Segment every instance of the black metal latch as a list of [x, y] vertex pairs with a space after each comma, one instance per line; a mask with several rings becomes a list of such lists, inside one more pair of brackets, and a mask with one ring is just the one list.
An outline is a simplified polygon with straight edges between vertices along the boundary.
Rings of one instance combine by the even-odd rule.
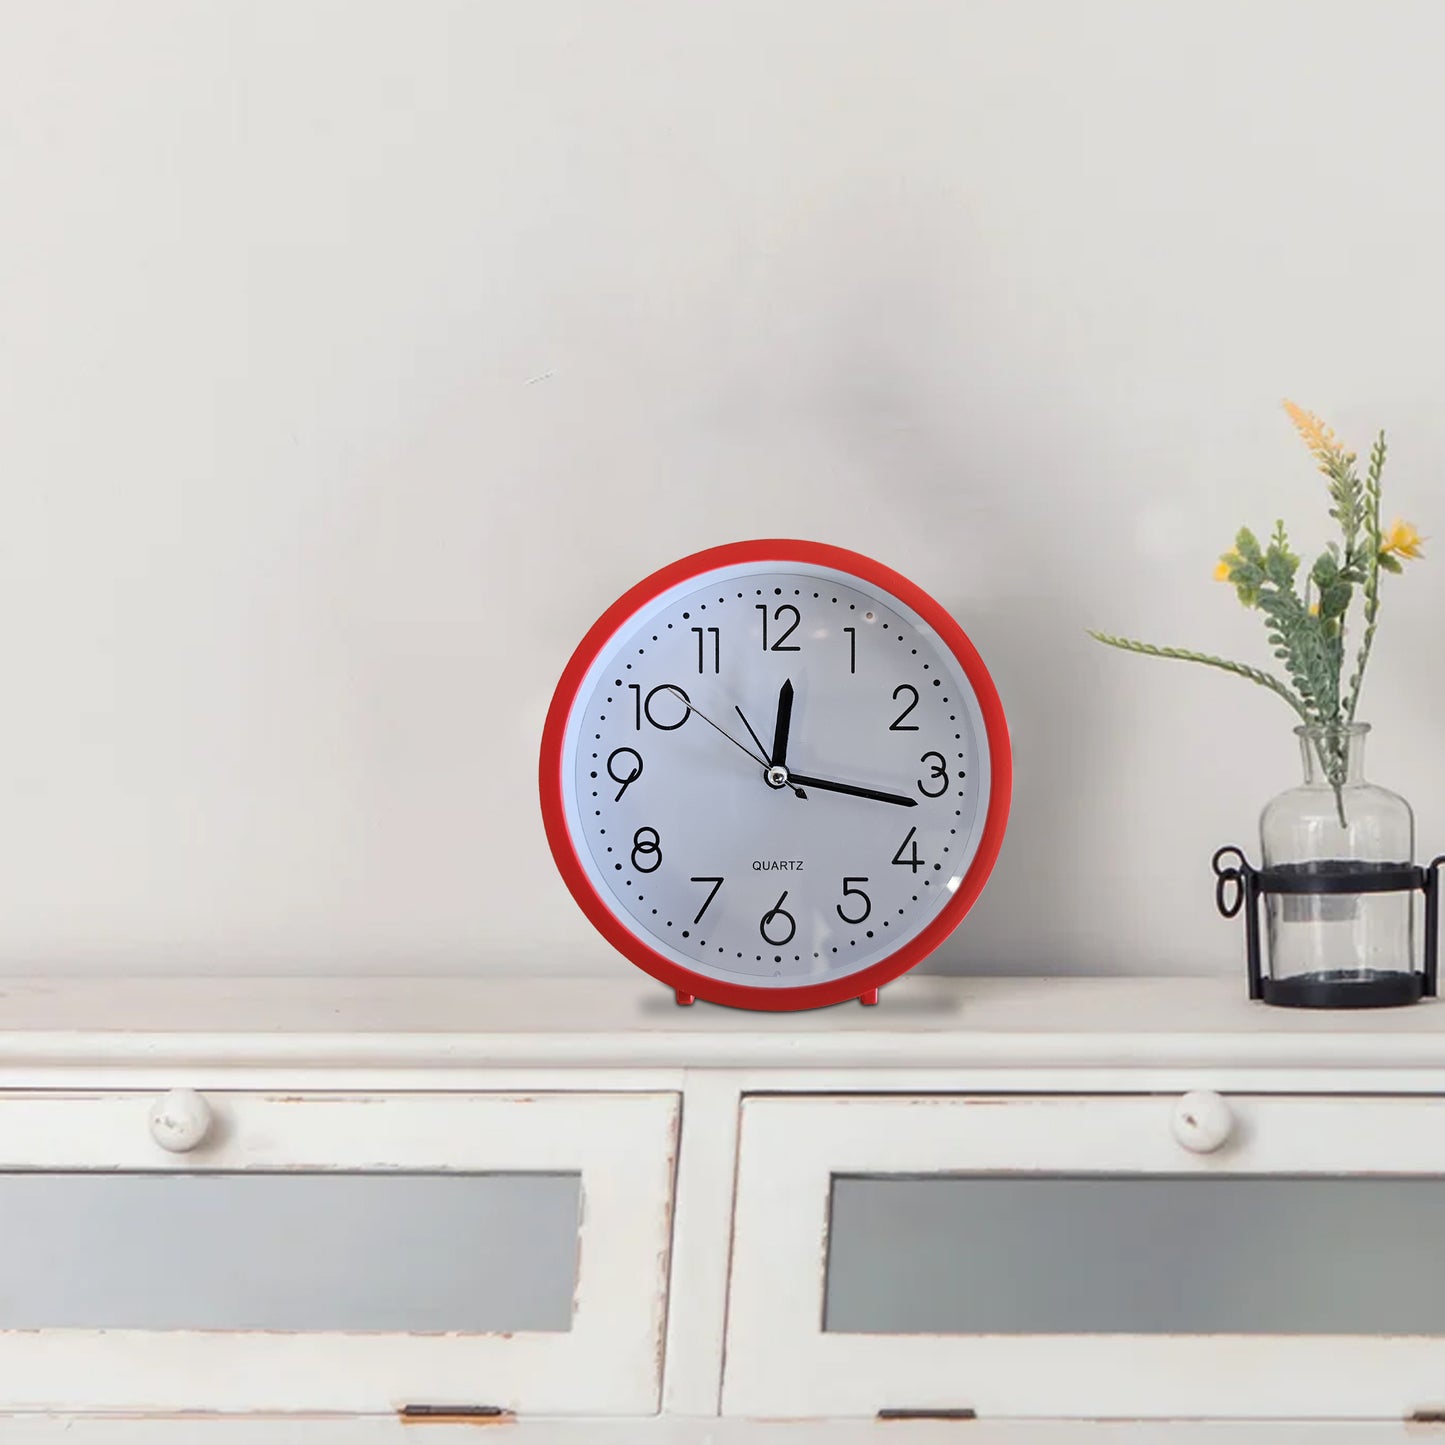
[[509, 1423], [515, 1420], [515, 1414], [505, 1407], [490, 1405], [407, 1404], [398, 1409], [398, 1416], [402, 1423]]
[[960, 1420], [974, 1420], [978, 1417], [974, 1409], [966, 1407], [949, 1408], [945, 1407], [925, 1408], [885, 1408], [878, 1411], [876, 1417], [878, 1421]]

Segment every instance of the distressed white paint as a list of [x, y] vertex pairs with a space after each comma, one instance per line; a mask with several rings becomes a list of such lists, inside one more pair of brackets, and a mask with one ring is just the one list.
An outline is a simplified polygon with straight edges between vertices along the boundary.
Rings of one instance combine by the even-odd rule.
[[[1405, 1121], [1406, 1095], [1445, 1095], [1445, 1012], [1438, 1004], [1351, 1019], [1250, 1006], [1236, 980], [900, 980], [874, 1009], [847, 1007], [782, 1018], [674, 1004], [668, 992], [629, 976], [613, 980], [202, 980], [29, 982], [0, 985], [0, 1167], [251, 1168], [581, 1168], [587, 1201], [579, 1308], [579, 1334], [510, 1338], [110, 1334], [67, 1332], [0, 1337], [0, 1379], [26, 1381], [27, 1401], [97, 1407], [123, 1400], [175, 1404], [178, 1389], [204, 1410], [313, 1409], [325, 1398], [382, 1438], [402, 1429], [384, 1414], [403, 1398], [471, 1399], [518, 1404], [527, 1439], [577, 1439], [536, 1412], [574, 1411], [601, 1427], [606, 1409], [628, 1414], [620, 1438], [729, 1442], [757, 1438], [929, 1440], [1008, 1427], [996, 1423], [876, 1426], [855, 1417], [884, 1405], [959, 1404], [1040, 1413], [1083, 1376], [1081, 1405], [1104, 1405], [1108, 1342], [1022, 1342], [1028, 1358], [959, 1357], [960, 1340], [816, 1340], [822, 1207], [832, 1169], [953, 1168], [981, 1119], [1011, 1120], [982, 1156], [999, 1164], [1172, 1171], [1324, 1167], [1346, 1138], [1352, 1165], [1369, 1171], [1435, 1167], [1429, 1128]], [[183, 1157], [159, 1147], [147, 1121], [159, 1096], [191, 1087], [213, 1108], [213, 1134]], [[1209, 1155], [1186, 1151], [1172, 1130], [1180, 1096], [1194, 1089], [1224, 1095], [1239, 1131]], [[1271, 1386], [1317, 1376], [1319, 1341], [1268, 1341]], [[1410, 1345], [1375, 1359], [1385, 1341], [1349, 1342], [1365, 1368], [1332, 1373], [1387, 1385]], [[771, 1426], [717, 1412], [723, 1390], [725, 1321], [727, 1409], [806, 1410], [829, 1423]], [[1155, 1342], [1141, 1375], [1202, 1411], [1217, 1408], [1183, 1385]], [[956, 1399], [961, 1378], [1016, 1382], [1016, 1396]], [[1044, 1107], [961, 1105], [965, 1095], [1058, 1095]], [[1261, 1343], [1213, 1342], [1248, 1381]], [[737, 1269], [729, 1282], [740, 1107], [749, 1098], [737, 1193]], [[332, 1426], [316, 1419], [274, 1426], [303, 1441]], [[671, 1167], [677, 1095], [682, 1099], [674, 1216]], [[270, 1423], [226, 1420], [211, 1431], [266, 1431]], [[1441, 1104], [1424, 1097], [1420, 1118], [1437, 1121]], [[1397, 1415], [1437, 1397], [1402, 1396]], [[407, 1387], [377, 1403], [388, 1380]], [[87, 1419], [83, 1431], [125, 1428]]]
[[668, 1414], [714, 1416], [719, 1409], [732, 1230], [740, 1098], [737, 1080], [726, 1074], [698, 1072], [687, 1075], [684, 1096], [684, 1124], [677, 1179], [663, 1408]]
[[[787, 1422], [729, 1419], [704, 1420], [662, 1416], [616, 1420], [515, 1420], [496, 1427], [496, 1434], [472, 1424], [403, 1425], [389, 1417], [250, 1419], [109, 1419], [90, 1416], [0, 1416], [0, 1431], [7, 1445], [257, 1445], [632, 1445], [639, 1441], [649, 1445], [1401, 1445], [1401, 1425], [1352, 1422], [1170, 1422], [1166, 1429], [1159, 1422], [947, 1421], [876, 1422], [842, 1418]], [[1429, 1443], [1439, 1432], [1423, 1427], [1402, 1438]]]
[[[322, 1169], [581, 1172], [582, 1209], [574, 1316], [568, 1332], [472, 1335], [94, 1330], [0, 1332], [0, 1400], [9, 1409], [265, 1411], [305, 1410], [387, 1411], [408, 1402], [486, 1403], [539, 1414], [640, 1414], [657, 1409], [678, 1101], [671, 1094], [458, 1096], [439, 1094], [272, 1096], [233, 1093], [212, 1096], [216, 1133], [185, 1158], [186, 1170]], [[170, 1170], [176, 1160], [149, 1135], [149, 1096], [36, 1093], [0, 1095], [0, 1168]]]
[[723, 1408], [728, 1414], [774, 1416], [871, 1415], [882, 1407], [971, 1407], [984, 1416], [1400, 1418], [1442, 1398], [1442, 1340], [1421, 1337], [1067, 1336], [861, 1335], [823, 1332], [822, 1319], [829, 1188], [834, 1173], [918, 1174], [1028, 1170], [1116, 1174], [1445, 1173], [1445, 1099], [1247, 1098], [1231, 1101], [1241, 1125], [1226, 1147], [1200, 1155], [1180, 1148], [1170, 1128], [1174, 1101], [1166, 1098], [794, 1098], [750, 1098], [743, 1109]]
[[[836, 1419], [785, 1422], [730, 1419], [703, 1420], [661, 1416], [618, 1420], [514, 1420], [490, 1430], [473, 1424], [404, 1425], [390, 1417], [205, 1419], [111, 1419], [88, 1416], [0, 1416], [0, 1432], [7, 1445], [635, 1445], [904, 1445], [1401, 1445], [1401, 1425], [1352, 1422], [1169, 1422], [1110, 1422], [1008, 1421], [882, 1422]], [[1402, 1438], [1429, 1443], [1439, 1431], [1423, 1427]]]
[[1445, 1070], [1445, 1005], [1432, 1000], [1413, 1008], [1359, 1012], [1272, 1009], [1246, 999], [1243, 978], [946, 978], [911, 975], [883, 989], [876, 1009], [850, 1004], [793, 1014], [765, 1014], [703, 1005], [678, 1008], [671, 992], [619, 961], [613, 979], [101, 979], [0, 981], [0, 1070], [192, 1068], [443, 1072], [488, 1069], [559, 1069], [936, 1070], [1110, 1072], [1133, 1078], [1144, 1070], [1350, 1071], [1365, 1071]]

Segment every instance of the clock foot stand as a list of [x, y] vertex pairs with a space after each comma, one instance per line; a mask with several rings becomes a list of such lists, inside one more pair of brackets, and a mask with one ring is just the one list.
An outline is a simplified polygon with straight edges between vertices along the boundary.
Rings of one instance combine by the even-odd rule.
[[859, 1003], [866, 1006], [876, 1006], [879, 1002], [879, 989], [876, 987], [865, 991], [859, 995]]
[[675, 990], [676, 1003], [680, 1006], [689, 1006], [695, 1003], [695, 995], [678, 990]]

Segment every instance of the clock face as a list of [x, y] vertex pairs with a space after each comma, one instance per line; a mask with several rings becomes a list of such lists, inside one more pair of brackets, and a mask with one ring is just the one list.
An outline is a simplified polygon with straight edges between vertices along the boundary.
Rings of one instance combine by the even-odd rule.
[[997, 853], [1007, 815], [1011, 773], [1003, 709], [981, 660], [956, 623], [912, 583], [855, 553], [803, 542], [758, 542], [714, 549], [666, 568], [621, 598], [587, 635], [559, 684], [544, 735], [540, 784], [549, 840], [564, 878], [593, 923], [638, 966], [678, 989], [720, 1002], [772, 1009], [806, 1007], [856, 996], [911, 967], [946, 938], [977, 896]]

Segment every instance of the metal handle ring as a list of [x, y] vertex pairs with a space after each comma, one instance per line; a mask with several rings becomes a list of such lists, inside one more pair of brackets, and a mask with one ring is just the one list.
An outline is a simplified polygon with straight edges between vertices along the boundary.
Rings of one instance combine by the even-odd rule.
[[[1212, 868], [1216, 875], [1216, 905], [1219, 912], [1224, 918], [1233, 918], [1241, 911], [1246, 895], [1245, 879], [1252, 870], [1242, 851], [1233, 845], [1219, 848], [1212, 858]], [[1238, 862], [1224, 867], [1224, 860], [1231, 855]], [[1228, 891], [1232, 884], [1233, 892]]]

